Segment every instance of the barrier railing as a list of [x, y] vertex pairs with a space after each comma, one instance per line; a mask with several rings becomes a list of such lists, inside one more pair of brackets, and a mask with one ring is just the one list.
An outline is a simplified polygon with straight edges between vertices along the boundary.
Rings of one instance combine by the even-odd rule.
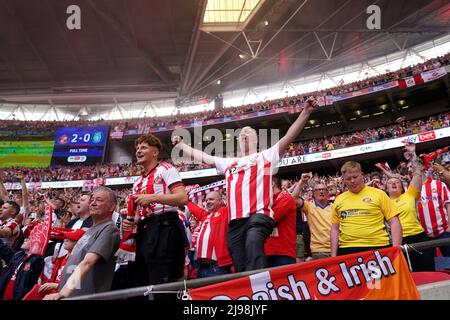
[[[87, 295], [64, 299], [65, 300], [113, 300], [144, 296], [152, 296], [153, 294], [164, 293], [178, 293], [178, 296], [182, 299], [187, 298], [187, 289], [191, 289], [201, 287], [231, 280], [271, 270], [279, 269], [285, 266], [277, 267], [254, 270], [211, 277], [173, 282], [162, 284], [137, 287], [133, 288], [118, 290], [95, 294]], [[444, 239], [434, 240], [405, 245], [400, 246], [403, 252], [418, 251], [435, 247], [446, 246], [450, 245], [450, 238]]]

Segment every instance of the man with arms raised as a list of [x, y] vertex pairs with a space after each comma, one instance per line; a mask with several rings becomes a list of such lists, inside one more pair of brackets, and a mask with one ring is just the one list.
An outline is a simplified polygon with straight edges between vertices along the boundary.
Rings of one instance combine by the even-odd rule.
[[215, 165], [219, 174], [224, 173], [227, 187], [227, 200], [229, 212], [229, 228], [227, 234], [227, 243], [236, 272], [259, 269], [267, 266], [267, 261], [264, 251], [264, 244], [267, 238], [271, 233], [274, 225], [272, 205], [273, 199], [272, 176], [275, 172], [280, 157], [302, 130], [310, 115], [318, 104], [314, 98], [310, 97], [306, 102], [303, 110], [297, 119], [291, 126], [284, 137], [272, 147], [266, 150], [257, 152], [258, 137], [255, 130], [249, 127], [244, 127], [239, 134], [239, 141], [242, 158], [223, 158], [209, 155], [204, 152], [195, 149], [182, 142], [181, 137], [173, 136], [173, 142], [176, 147], [182, 149], [188, 156], [192, 156], [197, 161]]
[[317, 259], [326, 258], [331, 256], [330, 241], [330, 235], [332, 214], [331, 205], [328, 199], [328, 190], [325, 184], [318, 182], [313, 185], [313, 194], [314, 202], [305, 201], [301, 196], [301, 189], [306, 185], [310, 178], [310, 174], [303, 173], [300, 180], [292, 194], [298, 205], [307, 217], [310, 229], [311, 237], [311, 247], [312, 259], [316, 260]]
[[189, 212], [200, 222], [200, 231], [196, 242], [197, 254], [197, 260], [199, 264], [199, 269], [196, 277], [201, 278], [230, 273], [231, 271], [232, 260], [228, 251], [226, 241], [226, 235], [228, 227], [228, 216], [227, 207], [223, 205], [221, 194], [217, 191], [211, 191], [206, 196], [206, 211], [202, 204], [202, 198], [199, 199], [199, 204], [197, 205], [190, 201], [188, 203]]

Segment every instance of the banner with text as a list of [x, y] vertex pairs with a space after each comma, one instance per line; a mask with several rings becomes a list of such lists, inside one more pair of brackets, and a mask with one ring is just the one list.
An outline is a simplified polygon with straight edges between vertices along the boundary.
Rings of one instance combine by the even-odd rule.
[[291, 265], [233, 280], [190, 290], [189, 294], [193, 300], [419, 300], [420, 296], [414, 282], [405, 259], [399, 247], [395, 247], [374, 251], [370, 251], [348, 255]]
[[450, 137], [450, 127], [447, 127], [426, 132], [414, 134], [406, 136], [360, 145], [317, 153], [306, 154], [297, 156], [280, 159], [279, 162], [278, 167], [284, 167], [288, 166], [322, 161], [368, 153], [382, 151], [395, 148], [404, 147], [406, 142], [411, 142], [417, 144]]
[[44, 256], [46, 250], [49, 242], [51, 229], [52, 225], [52, 219], [53, 211], [52, 207], [48, 206], [45, 209], [45, 213], [44, 217], [40, 223], [33, 228], [30, 234], [30, 245], [29, 254], [36, 254]]

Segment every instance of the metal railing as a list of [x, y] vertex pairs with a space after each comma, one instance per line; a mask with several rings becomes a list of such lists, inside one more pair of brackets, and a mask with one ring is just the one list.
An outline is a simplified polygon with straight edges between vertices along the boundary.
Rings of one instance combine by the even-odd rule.
[[[129, 298], [133, 297], [146, 296], [159, 293], [179, 293], [179, 296], [186, 294], [187, 289], [191, 289], [205, 286], [227, 281], [267, 271], [279, 269], [285, 267], [285, 266], [268, 268], [242, 272], [204, 278], [180, 281], [162, 284], [137, 287], [106, 292], [63, 299], [66, 300], [113, 300]], [[442, 239], [416, 243], [401, 246], [402, 252], [413, 251], [419, 251], [430, 248], [450, 245], [450, 238], [446, 239]]]

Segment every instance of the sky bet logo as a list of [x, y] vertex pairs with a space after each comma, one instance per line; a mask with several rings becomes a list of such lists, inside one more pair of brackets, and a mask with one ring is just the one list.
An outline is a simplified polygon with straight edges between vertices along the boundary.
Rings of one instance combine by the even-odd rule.
[[419, 141], [421, 142], [430, 141], [436, 139], [435, 132], [433, 131], [428, 131], [430, 132], [422, 133], [418, 134]]
[[404, 143], [416, 143], [417, 139], [417, 137], [415, 136], [411, 136], [406, 138], [401, 142]]

